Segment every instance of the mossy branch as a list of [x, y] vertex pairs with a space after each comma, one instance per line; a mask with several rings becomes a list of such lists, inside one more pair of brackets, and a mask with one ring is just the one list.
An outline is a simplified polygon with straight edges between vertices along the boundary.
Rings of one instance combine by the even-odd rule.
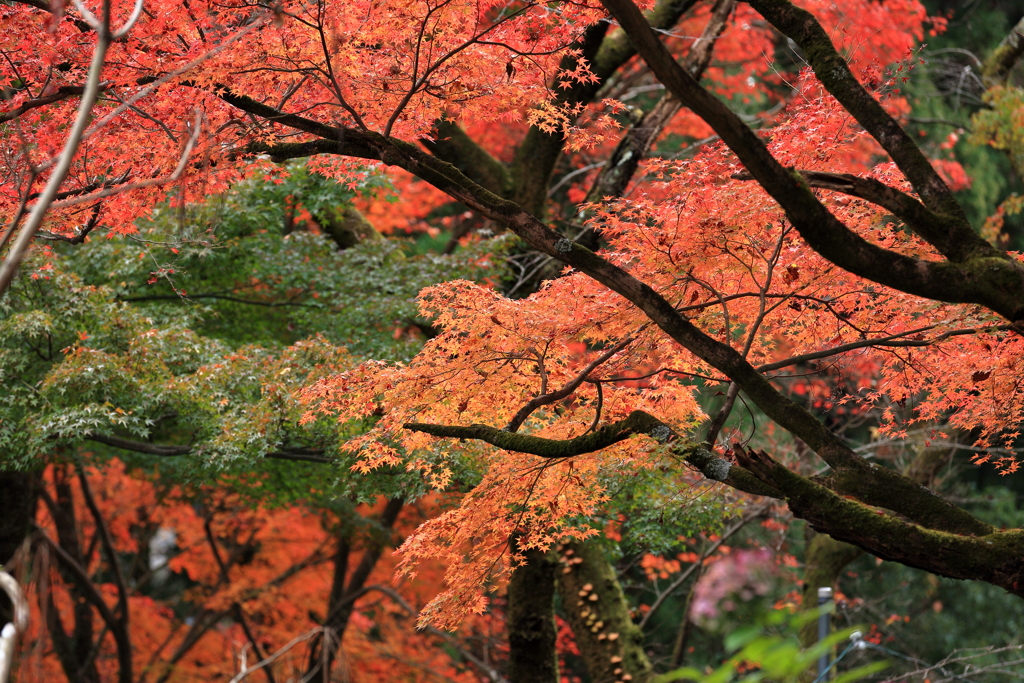
[[466, 426], [444, 425], [424, 423], [405, 423], [403, 428], [440, 437], [479, 440], [508, 451], [535, 455], [540, 457], [554, 459], [569, 458], [601, 450], [636, 434], [650, 434], [663, 428], [665, 437], [671, 432], [661, 421], [642, 411], [634, 411], [625, 419], [575, 438], [565, 440], [551, 439], [513, 432], [481, 424]]
[[1010, 72], [1024, 54], [1024, 18], [1022, 18], [983, 63], [982, 74], [989, 86], [1005, 84]]
[[440, 437], [478, 440], [511, 452], [530, 454], [549, 459], [564, 459], [599, 451], [634, 435], [647, 435], [662, 443], [672, 444], [672, 452], [704, 474], [707, 478], [725, 483], [734, 488], [756, 495], [779, 497], [780, 493], [744, 470], [715, 455], [698, 445], [682, 441], [670, 427], [655, 417], [643, 411], [634, 411], [626, 418], [575, 438], [561, 440], [516, 433], [482, 424], [463, 426], [422, 423], [405, 423], [403, 428]]
[[983, 580], [1001, 587], [1014, 594], [1024, 597], [1024, 530], [993, 531], [979, 536], [962, 535], [923, 527], [838, 494], [825, 486], [793, 472], [763, 452], [737, 450], [737, 460], [758, 477], [772, 483], [782, 492], [787, 503], [795, 515], [808, 521], [814, 529], [835, 539], [853, 544], [883, 559], [890, 560], [952, 578]]

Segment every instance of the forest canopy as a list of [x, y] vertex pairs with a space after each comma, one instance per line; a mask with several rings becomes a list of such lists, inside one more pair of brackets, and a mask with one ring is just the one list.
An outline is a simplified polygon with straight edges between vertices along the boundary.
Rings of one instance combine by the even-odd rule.
[[[779, 628], [811, 646], [813, 623], [764, 615], [814, 607], [817, 587], [845, 588], [842, 620], [869, 625], [870, 644], [893, 643], [890, 601], [855, 580], [861, 574], [921, 588], [911, 613], [966, 613], [979, 595], [1004, 602], [1010, 623], [1024, 615], [1024, 535], [1015, 499], [1023, 409], [1024, 266], [1021, 209], [1024, 22], [1017, 8], [976, 2], [966, 9], [903, 0], [842, 5], [817, 0], [536, 2], [151, 0], [58, 3], [2, 2], [0, 138], [0, 379], [1, 563], [28, 592], [33, 620], [19, 635], [17, 680], [350, 680], [644, 681], [684, 665], [737, 667], [744, 646], [775, 647]], [[969, 642], [1010, 647], [983, 653], [992, 671], [1013, 671], [1011, 642], [987, 626]], [[907, 673], [927, 659], [962, 663], [951, 645], [907, 654]], [[938, 596], [950, 579], [973, 582], [955, 609]], [[816, 658], [804, 650], [779, 677], [797, 676]], [[759, 623], [766, 640], [734, 636]]]

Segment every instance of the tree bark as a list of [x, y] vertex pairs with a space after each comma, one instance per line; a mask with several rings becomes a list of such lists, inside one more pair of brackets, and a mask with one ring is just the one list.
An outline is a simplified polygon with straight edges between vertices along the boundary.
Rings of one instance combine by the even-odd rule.
[[1022, 18], [1011, 30], [1001, 43], [985, 61], [982, 68], [982, 73], [989, 86], [998, 85], [1005, 85], [1010, 72], [1024, 54], [1024, 18]]
[[631, 617], [628, 605], [613, 566], [597, 542], [573, 542], [563, 544], [561, 549], [564, 568], [560, 570], [558, 585], [564, 610], [575, 635], [576, 642], [593, 683], [610, 683], [615, 682], [644, 683], [653, 677], [653, 668], [644, 650], [642, 633]]
[[0, 517], [0, 566], [9, 564], [15, 553], [30, 533], [31, 524], [35, 515], [37, 491], [42, 472], [0, 471], [0, 500], [3, 500], [3, 513]]
[[[846, 566], [864, 553], [860, 548], [834, 539], [825, 534], [817, 533], [808, 527], [804, 574], [803, 597], [802, 603], [805, 609], [812, 609], [818, 604], [817, 590], [821, 587], [837, 588], [839, 576]], [[818, 638], [817, 620], [804, 624], [800, 631], [800, 641], [805, 648], [815, 644]]]
[[554, 616], [554, 602], [556, 561], [549, 555], [536, 550], [525, 551], [526, 563], [513, 571], [507, 589], [508, 606], [506, 620], [510, 648], [508, 675], [509, 683], [559, 683], [558, 664], [556, 649], [556, 630]]

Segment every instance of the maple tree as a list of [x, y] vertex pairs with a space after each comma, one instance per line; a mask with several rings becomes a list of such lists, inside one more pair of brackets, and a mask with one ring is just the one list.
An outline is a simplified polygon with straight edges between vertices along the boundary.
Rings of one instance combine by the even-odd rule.
[[[415, 582], [392, 583], [391, 536], [434, 508], [418, 477], [395, 473], [351, 479], [336, 447], [352, 429], [331, 421], [300, 428], [301, 406], [290, 395], [316, 372], [343, 369], [356, 361], [330, 339], [346, 342], [351, 351], [401, 359], [417, 345], [391, 328], [417, 323], [410, 299], [420, 287], [452, 272], [474, 277], [493, 270], [473, 247], [451, 256], [405, 255], [398, 244], [369, 239], [354, 247], [343, 223], [318, 231], [350, 204], [353, 194], [297, 169], [281, 185], [248, 183], [186, 210], [195, 234], [175, 234], [181, 211], [159, 210], [141, 230], [140, 241], [101, 242], [92, 249], [45, 255], [40, 278], [17, 281], [0, 306], [0, 369], [20, 387], [7, 393], [1, 416], [6, 464], [19, 463], [27, 472], [5, 472], [4, 559], [28, 586], [37, 617], [22, 640], [20, 675], [28, 680], [65, 676], [69, 680], [205, 680], [211, 670], [234, 676], [247, 661], [252, 676], [308, 674], [332, 660], [358, 670], [363, 680], [390, 680], [396, 669], [416, 681], [424, 670], [444, 671], [455, 680], [467, 676], [474, 630], [490, 628], [483, 618], [460, 635], [413, 633], [411, 615], [438, 588], [439, 570], [426, 568]], [[270, 215], [288, 224], [290, 196], [303, 199], [303, 223], [293, 219], [287, 235], [262, 229]], [[170, 533], [174, 543], [154, 569], [153, 541]], [[238, 309], [269, 308], [283, 313], [248, 320]], [[330, 304], [358, 290], [366, 308]], [[323, 468], [334, 463], [338, 473], [325, 481]], [[181, 310], [186, 288], [196, 302]], [[250, 667], [270, 656], [266, 672]], [[341, 642], [350, 621], [359, 627]], [[174, 262], [162, 262], [159, 244]], [[131, 464], [111, 459], [111, 449]], [[40, 461], [56, 463], [41, 473]]]
[[[172, 186], [179, 207], [289, 158], [310, 158], [310, 169], [358, 186], [368, 160], [403, 169], [402, 190], [417, 186], [424, 203], [413, 219], [451, 199], [469, 209], [460, 226], [487, 222], [518, 235], [530, 249], [514, 288], [539, 290], [520, 300], [467, 280], [437, 284], [421, 293], [420, 312], [436, 333], [408, 364], [374, 362], [305, 379], [308, 424], [357, 420], [374, 423], [345, 445], [361, 472], [408, 468], [437, 490], [451, 487], [463, 456], [473, 458], [483, 478], [456, 508], [426, 522], [404, 543], [401, 570], [410, 575], [424, 559], [446, 559], [448, 588], [424, 611], [423, 621], [449, 627], [483, 605], [484, 587], [497, 576], [509, 576], [511, 659], [551, 677], [552, 657], [515, 655], [537, 640], [513, 626], [536, 621], [546, 643], [555, 637], [542, 615], [549, 613], [558, 562], [566, 578], [605, 570], [599, 557], [576, 565], [596, 531], [585, 519], [611, 502], [606, 471], [667, 469], [681, 488], [703, 478], [745, 493], [779, 499], [817, 530], [877, 555], [946, 576], [980, 579], [1021, 595], [1021, 531], [997, 529], [942, 499], [913, 479], [859, 457], [822, 416], [790, 397], [794, 376], [827, 361], [856, 382], [819, 408], [879, 407], [883, 432], [897, 439], [918, 423], [976, 431], [980, 457], [1008, 473], [1018, 469], [1012, 450], [1022, 410], [1017, 380], [1024, 295], [1019, 258], [977, 231], [952, 192], [967, 181], [958, 164], [929, 159], [898, 121], [908, 110], [899, 92], [929, 21], [918, 3], [864, 3], [853, 26], [828, 2], [661, 3], [642, 9], [627, 0], [556, 5], [450, 2], [417, 3], [147, 4], [132, 29], [112, 43], [80, 5], [54, 15], [30, 2], [4, 6], [6, 51], [29, 55], [10, 60], [3, 208], [12, 218], [1, 240], [29, 238], [37, 226], [20, 222], [58, 159], [69, 167], [43, 227], [48, 238], [79, 243], [99, 225], [126, 234]], [[763, 450], [721, 440], [723, 423], [741, 396], [810, 451], [787, 463]], [[1008, 76], [1022, 49], [1012, 33], [991, 61], [993, 111], [977, 134], [1013, 154], [1018, 141], [1004, 133], [1017, 105]], [[574, 628], [581, 649], [644, 669], [642, 648], [624, 620], [614, 631]], [[104, 96], [78, 116], [99, 115], [75, 153], [60, 155], [90, 58], [105, 65], [93, 88]], [[786, 74], [762, 64], [784, 39], [797, 47], [809, 68]], [[693, 141], [692, 158], [651, 160], [636, 172], [661, 135]], [[630, 120], [623, 101], [639, 83], [665, 89], [666, 96]], [[723, 404], [708, 421], [696, 395], [699, 382], [723, 386]], [[759, 131], [735, 111], [778, 100], [780, 108], [757, 119]], [[580, 585], [605, 585], [609, 625], [617, 618], [614, 582], [606, 577]], [[486, 442], [498, 450], [455, 450], [445, 438]], [[114, 3], [103, 17], [127, 17], [133, 9]], [[551, 176], [560, 162], [573, 169], [555, 184]], [[564, 547], [560, 562], [543, 553], [557, 542]], [[364, 207], [370, 217], [386, 212], [379, 203]], [[507, 123], [518, 135], [498, 135]]]
[[[461, 639], [436, 632], [418, 633], [407, 626], [415, 603], [423, 600], [439, 577], [430, 567], [416, 584], [394, 587], [389, 580], [393, 563], [380, 536], [395, 525], [412, 528], [416, 514], [397, 521], [401, 500], [377, 506], [376, 515], [362, 509], [364, 529], [355, 529], [353, 517], [330, 519], [321, 512], [301, 507], [256, 508], [231, 491], [164, 489], [149, 477], [129, 476], [123, 463], [115, 460], [100, 469], [58, 465], [47, 470], [40, 491], [46, 506], [40, 513], [33, 553], [36, 577], [28, 597], [39, 607], [22, 644], [19, 670], [22, 680], [152, 680], [197, 681], [249, 671], [248, 677], [303, 676], [320, 657], [316, 644], [322, 639], [341, 638], [350, 622], [356, 626], [341, 648], [332, 649], [356, 675], [353, 680], [395, 680], [396, 674], [418, 680], [418, 668], [434, 669], [454, 680], [471, 680], [467, 670], [433, 643], [441, 637], [449, 648], [460, 648]], [[174, 528], [177, 552], [158, 557], [143, 549], [158, 528]], [[304, 606], [319, 612], [323, 627], [311, 629]], [[356, 610], [353, 603], [364, 595], [384, 595], [385, 601], [366, 601]], [[189, 584], [177, 601], [169, 599], [182, 578]], [[272, 656], [264, 671], [252, 666]], [[106, 582], [88, 578], [106, 573]]]

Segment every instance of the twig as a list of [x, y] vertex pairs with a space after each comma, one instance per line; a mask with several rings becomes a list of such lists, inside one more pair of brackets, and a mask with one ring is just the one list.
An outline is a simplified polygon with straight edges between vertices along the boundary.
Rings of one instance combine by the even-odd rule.
[[753, 513], [746, 516], [723, 533], [719, 540], [701, 554], [700, 558], [695, 562], [682, 574], [656, 599], [638, 625], [642, 629], [656, 611], [672, 593], [682, 585], [697, 568], [701, 566], [703, 561], [717, 550], [724, 542], [754, 519], [762, 514], [767, 510], [767, 506], [756, 509]]
[[229, 683], [239, 683], [251, 673], [260, 669], [267, 667], [297, 645], [302, 642], [306, 641], [323, 632], [324, 628], [316, 628], [300, 636], [298, 636], [281, 648], [251, 667], [247, 667], [234, 676]]

